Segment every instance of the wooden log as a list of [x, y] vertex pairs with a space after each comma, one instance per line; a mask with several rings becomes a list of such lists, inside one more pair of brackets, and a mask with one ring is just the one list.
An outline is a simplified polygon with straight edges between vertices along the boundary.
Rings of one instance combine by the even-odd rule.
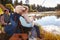
[[8, 40], [27, 40], [28, 39], [28, 35], [23, 33], [24, 34], [13, 34], [11, 38]]
[[6, 9], [1, 3], [0, 5], [0, 9], [1, 7], [3, 11]]

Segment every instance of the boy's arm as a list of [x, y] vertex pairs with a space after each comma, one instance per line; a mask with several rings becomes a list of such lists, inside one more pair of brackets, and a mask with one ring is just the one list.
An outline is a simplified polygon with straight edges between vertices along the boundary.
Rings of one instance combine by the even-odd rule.
[[31, 23], [27, 23], [25, 19], [22, 17], [19, 18], [19, 19], [21, 23], [22, 26], [27, 27], [32, 27], [32, 23], [30, 22]]
[[1, 23], [2, 25], [6, 25], [8, 24], [4, 22], [4, 16], [1, 16]]

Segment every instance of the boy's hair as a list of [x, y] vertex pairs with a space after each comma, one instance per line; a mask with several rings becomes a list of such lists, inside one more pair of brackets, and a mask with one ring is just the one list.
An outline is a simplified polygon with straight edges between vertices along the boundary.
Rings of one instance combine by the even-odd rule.
[[3, 11], [5, 12], [9, 10], [7, 9], [5, 10]]
[[18, 14], [20, 10], [24, 10], [26, 9], [22, 7], [24, 6], [19, 5], [18, 4], [15, 8], [14, 12], [18, 12]]
[[7, 10], [4, 10], [5, 13]]

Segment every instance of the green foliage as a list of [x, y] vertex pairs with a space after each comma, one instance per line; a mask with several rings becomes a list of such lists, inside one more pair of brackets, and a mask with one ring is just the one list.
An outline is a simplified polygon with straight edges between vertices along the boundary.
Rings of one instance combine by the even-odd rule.
[[56, 10], [60, 10], [60, 4], [58, 4], [56, 8], [55, 6]]
[[28, 11], [33, 12], [37, 12], [35, 5], [30, 5], [30, 10]]
[[15, 7], [18, 3], [18, 0], [15, 0], [14, 5]]
[[12, 4], [12, 0], [0, 0], [1, 1], [1, 5], [2, 3], [5, 7], [5, 4], [10, 4], [8, 3]]

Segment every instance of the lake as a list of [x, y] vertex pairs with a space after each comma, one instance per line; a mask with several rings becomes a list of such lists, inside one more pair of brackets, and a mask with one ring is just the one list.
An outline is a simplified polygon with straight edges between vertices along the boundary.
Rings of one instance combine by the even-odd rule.
[[58, 18], [55, 16], [44, 16], [46, 17], [42, 17], [42, 18], [35, 21], [34, 22], [42, 26], [42, 28], [46, 31], [51, 32], [56, 34], [60, 34], [60, 18]]

